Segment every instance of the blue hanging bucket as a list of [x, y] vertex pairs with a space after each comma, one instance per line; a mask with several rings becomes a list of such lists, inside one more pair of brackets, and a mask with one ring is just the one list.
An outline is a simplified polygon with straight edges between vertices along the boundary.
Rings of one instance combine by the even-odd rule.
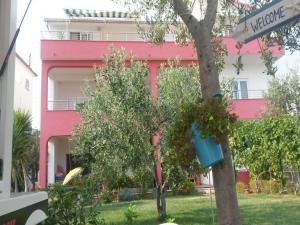
[[214, 165], [218, 163], [223, 160], [224, 156], [223, 155], [222, 149], [220, 144], [216, 144], [210, 137], [202, 138], [201, 137], [201, 132], [196, 128], [196, 124], [192, 123], [191, 127], [193, 142], [194, 140], [194, 146], [196, 153], [201, 165], [206, 168]]

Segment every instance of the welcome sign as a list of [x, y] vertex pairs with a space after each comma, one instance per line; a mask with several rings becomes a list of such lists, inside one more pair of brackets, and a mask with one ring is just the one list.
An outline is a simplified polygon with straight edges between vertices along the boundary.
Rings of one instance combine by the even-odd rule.
[[300, 18], [300, 0], [275, 0], [265, 5], [261, 8], [240, 19], [237, 27], [233, 35], [234, 38], [243, 43], [247, 43], [280, 27]]

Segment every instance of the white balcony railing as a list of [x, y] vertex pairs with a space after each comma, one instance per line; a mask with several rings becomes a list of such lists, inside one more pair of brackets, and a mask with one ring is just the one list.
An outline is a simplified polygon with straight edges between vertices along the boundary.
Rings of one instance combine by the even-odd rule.
[[[145, 42], [146, 40], [144, 39], [137, 33], [124, 32], [120, 33], [115, 33], [93, 32], [76, 32], [56, 31], [42, 31], [41, 34], [41, 39], [44, 40], [71, 40], [92, 41], [138, 41]], [[170, 33], [165, 35], [165, 41], [170, 42], [174, 42], [175, 40], [175, 35]]]
[[[75, 97], [71, 98], [72, 97], [68, 98], [51, 100], [48, 101], [48, 110], [52, 111], [61, 110], [76, 110], [76, 106], [83, 103], [87, 100], [87, 97]], [[245, 93], [237, 92], [233, 92], [231, 96], [234, 99], [260, 99], [264, 98], [264, 95], [265, 91], [261, 90], [247, 90], [249, 91]]]
[[265, 91], [263, 90], [251, 90], [243, 91], [239, 90], [237, 91], [233, 91], [232, 95], [230, 96], [234, 99], [259, 99], [264, 98]]
[[73, 98], [57, 99], [53, 100], [49, 100], [48, 103], [48, 110], [52, 111], [61, 110], [76, 110], [76, 106], [85, 102], [88, 99], [85, 97], [75, 97]]

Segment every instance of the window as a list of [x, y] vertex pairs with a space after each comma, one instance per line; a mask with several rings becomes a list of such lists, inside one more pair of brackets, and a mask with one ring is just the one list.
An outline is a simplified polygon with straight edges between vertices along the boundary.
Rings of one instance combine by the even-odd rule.
[[248, 88], [247, 81], [245, 80], [236, 80], [238, 81], [234, 81], [234, 88], [233, 95], [233, 99], [248, 99]]
[[70, 40], [92, 40], [92, 33], [84, 32], [70, 32]]
[[25, 84], [25, 89], [28, 91], [30, 91], [30, 84], [28, 79], [26, 79]]

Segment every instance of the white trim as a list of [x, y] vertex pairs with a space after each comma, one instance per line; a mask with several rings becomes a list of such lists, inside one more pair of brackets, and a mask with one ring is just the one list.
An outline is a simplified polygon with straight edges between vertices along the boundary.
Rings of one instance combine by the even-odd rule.
[[35, 193], [28, 193], [26, 194], [24, 193], [18, 196], [8, 199], [0, 200], [0, 216], [5, 215], [7, 214], [18, 210], [34, 204], [45, 200], [49, 197], [48, 196], [46, 192], [39, 192]]

